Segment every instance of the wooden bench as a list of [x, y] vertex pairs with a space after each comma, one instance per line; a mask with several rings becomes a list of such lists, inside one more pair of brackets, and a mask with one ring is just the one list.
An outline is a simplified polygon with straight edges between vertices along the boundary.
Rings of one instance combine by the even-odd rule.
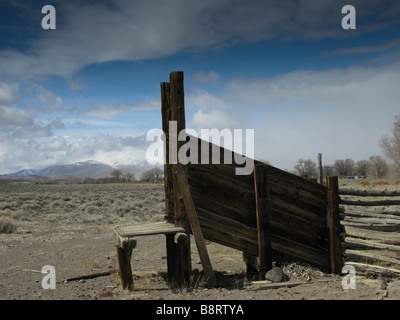
[[138, 224], [114, 227], [114, 230], [118, 238], [117, 252], [119, 267], [119, 272], [123, 289], [133, 290], [134, 288], [131, 264], [132, 251], [136, 246], [137, 242], [136, 237], [139, 236], [163, 234], [167, 236], [168, 239], [173, 239], [174, 243], [178, 243], [187, 237], [184, 227], [179, 227], [167, 222], [156, 222], [152, 223]]

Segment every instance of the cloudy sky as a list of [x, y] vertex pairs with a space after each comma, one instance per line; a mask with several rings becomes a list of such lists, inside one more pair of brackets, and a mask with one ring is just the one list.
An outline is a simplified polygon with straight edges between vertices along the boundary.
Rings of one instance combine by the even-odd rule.
[[[400, 114], [400, 2], [396, 0], [345, 1], [337, 0], [269, 0], [265, 1], [207, 0], [162, 0], [44, 1], [0, 0], [0, 174], [31, 168], [39, 169], [53, 165], [94, 159], [107, 164], [133, 164], [145, 159], [144, 137], [150, 129], [161, 128], [160, 95], [160, 82], [169, 81], [169, 72], [185, 71], [186, 126], [198, 130], [205, 128], [255, 129], [255, 157], [283, 169], [291, 170], [299, 158], [314, 159], [322, 152], [324, 164], [331, 164], [337, 159], [365, 160], [372, 155], [381, 155], [378, 143], [379, 138], [390, 131], [395, 115]], [[43, 30], [42, 25], [42, 7], [49, 4], [56, 8], [56, 29]], [[352, 4], [356, 10], [356, 29], [342, 29], [342, 8]]]

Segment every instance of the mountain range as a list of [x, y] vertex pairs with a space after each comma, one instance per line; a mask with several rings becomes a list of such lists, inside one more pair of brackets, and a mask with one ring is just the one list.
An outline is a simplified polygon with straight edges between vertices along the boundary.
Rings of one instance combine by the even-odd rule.
[[97, 161], [89, 160], [88, 161], [78, 162], [71, 164], [51, 166], [40, 170], [34, 169], [26, 169], [0, 176], [0, 178], [10, 180], [20, 181], [45, 178], [46, 179], [65, 179], [70, 176], [82, 178], [96, 178], [111, 177], [111, 172], [115, 169], [120, 169], [123, 173], [128, 172], [133, 173], [136, 179], [140, 178], [142, 173], [150, 169], [155, 167], [155, 165], [151, 165], [145, 160], [135, 165], [128, 165], [116, 166], [114, 167]]

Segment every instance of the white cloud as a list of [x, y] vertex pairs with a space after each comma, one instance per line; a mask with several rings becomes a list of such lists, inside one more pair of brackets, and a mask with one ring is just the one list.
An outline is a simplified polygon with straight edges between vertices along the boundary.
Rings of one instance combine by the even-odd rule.
[[24, 169], [30, 168], [41, 169], [52, 165], [72, 163], [92, 159], [107, 164], [112, 165], [116, 163], [121, 164], [134, 164], [139, 162], [145, 160], [145, 152], [148, 145], [144, 141], [144, 137], [137, 137], [117, 136], [101, 134], [78, 136], [66, 136], [46, 135], [33, 137], [17, 136], [0, 136], [2, 143], [0, 146], [0, 174], [14, 172]]
[[63, 101], [61, 97], [55, 94], [50, 90], [47, 90], [41, 87], [39, 87], [37, 97], [41, 103], [45, 106], [47, 110], [51, 111], [52, 110], [61, 110], [63, 106]]
[[1, 82], [0, 85], [0, 104], [3, 105], [13, 105], [19, 98], [19, 84], [17, 83], [9, 83]]
[[160, 99], [153, 98], [148, 101], [135, 103], [129, 102], [125, 102], [113, 103], [108, 105], [102, 104], [96, 104], [87, 110], [83, 112], [84, 115], [93, 116], [108, 120], [114, 118], [117, 114], [134, 110], [158, 110], [160, 107]]
[[201, 83], [209, 83], [214, 84], [220, 82], [221, 80], [220, 76], [214, 71], [205, 72], [201, 71], [199, 71], [192, 75], [192, 80], [197, 81]]
[[25, 110], [17, 107], [16, 103], [19, 99], [19, 85], [16, 83], [9, 83], [1, 82], [0, 85], [0, 131], [7, 131], [16, 128], [14, 127], [31, 125], [33, 121], [32, 115]]
[[345, 55], [358, 54], [371, 53], [384, 51], [395, 48], [399, 46], [400, 46], [400, 39], [398, 39], [384, 44], [373, 46], [361, 46], [349, 48], [343, 48], [339, 49], [329, 52], [324, 52], [324, 55], [328, 56], [335, 55]]
[[[137, 61], [162, 57], [185, 51], [195, 51], [226, 46], [280, 38], [289, 39], [318, 39], [330, 37], [350, 37], [352, 33], [345, 33], [339, 26], [342, 6], [354, 2], [332, 0], [320, 1], [298, 0], [280, 1], [253, 1], [249, 2], [228, 0], [216, 1], [212, 0], [196, 1], [137, 1], [125, 0], [101, 2], [85, 2], [75, 1], [56, 1], [55, 6], [59, 17], [56, 30], [38, 34], [25, 51], [7, 49], [0, 51], [0, 68], [3, 74], [30, 78], [51, 75], [60, 75], [71, 79], [72, 75], [87, 65], [119, 60]], [[362, 18], [381, 13], [364, 24], [362, 28], [357, 28], [354, 34], [372, 31], [396, 23], [399, 9], [393, 1], [381, 1], [361, 6], [358, 13]]]
[[[193, 116], [193, 124], [199, 128], [222, 128], [226, 127], [255, 128], [255, 150], [256, 158], [271, 161], [274, 165], [284, 168], [292, 169], [298, 158], [310, 158], [314, 160], [319, 152], [323, 153], [324, 161], [327, 164], [341, 158], [352, 158], [356, 160], [368, 159], [369, 156], [381, 153], [378, 144], [379, 138], [390, 130], [395, 116], [399, 111], [400, 92], [397, 87], [400, 82], [400, 62], [379, 68], [373, 67], [351, 67], [339, 69], [330, 69], [319, 71], [301, 71], [284, 74], [270, 78], [257, 78], [246, 80], [232, 80], [224, 83], [221, 93], [215, 95], [205, 91], [199, 91], [189, 99], [198, 109]], [[219, 102], [213, 104], [208, 101]]]
[[243, 124], [234, 116], [220, 110], [213, 110], [206, 112], [199, 110], [193, 116], [193, 123], [196, 129], [212, 129], [214, 128], [219, 129], [230, 128], [228, 129], [242, 128]]

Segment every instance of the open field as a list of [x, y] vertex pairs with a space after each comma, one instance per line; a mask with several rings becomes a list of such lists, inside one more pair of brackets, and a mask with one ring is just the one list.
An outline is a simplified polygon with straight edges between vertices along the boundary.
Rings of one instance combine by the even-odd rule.
[[[217, 286], [211, 290], [200, 287], [175, 292], [169, 289], [165, 281], [166, 265], [166, 253], [164, 236], [154, 236], [138, 237], [138, 247], [133, 251], [132, 264], [135, 281], [135, 291], [130, 293], [121, 289], [118, 276], [113, 270], [118, 268], [115, 246], [116, 238], [113, 232], [113, 226], [134, 222], [161, 221], [164, 215], [164, 188], [162, 183], [146, 183], [46, 185], [3, 183], [0, 187], [0, 228], [4, 228], [0, 236], [0, 299], [175, 299], [230, 299], [282, 299], [286, 300], [317, 299], [400, 299], [399, 279], [391, 279], [383, 290], [380, 280], [356, 275], [356, 289], [342, 289], [342, 276], [325, 274], [308, 266], [288, 261], [281, 266], [289, 283], [300, 282], [304, 284], [266, 289], [245, 279], [245, 267], [241, 252], [209, 242], [207, 246], [213, 267], [217, 276]], [[40, 271], [44, 265], [53, 265], [56, 271], [56, 289], [43, 289], [41, 283], [44, 276]], [[192, 269], [202, 269], [194, 241], [192, 241]], [[109, 271], [111, 275], [65, 282], [66, 279]], [[373, 188], [360, 186], [356, 181], [350, 181], [346, 187]], [[400, 190], [400, 186], [379, 186], [379, 187]]]

